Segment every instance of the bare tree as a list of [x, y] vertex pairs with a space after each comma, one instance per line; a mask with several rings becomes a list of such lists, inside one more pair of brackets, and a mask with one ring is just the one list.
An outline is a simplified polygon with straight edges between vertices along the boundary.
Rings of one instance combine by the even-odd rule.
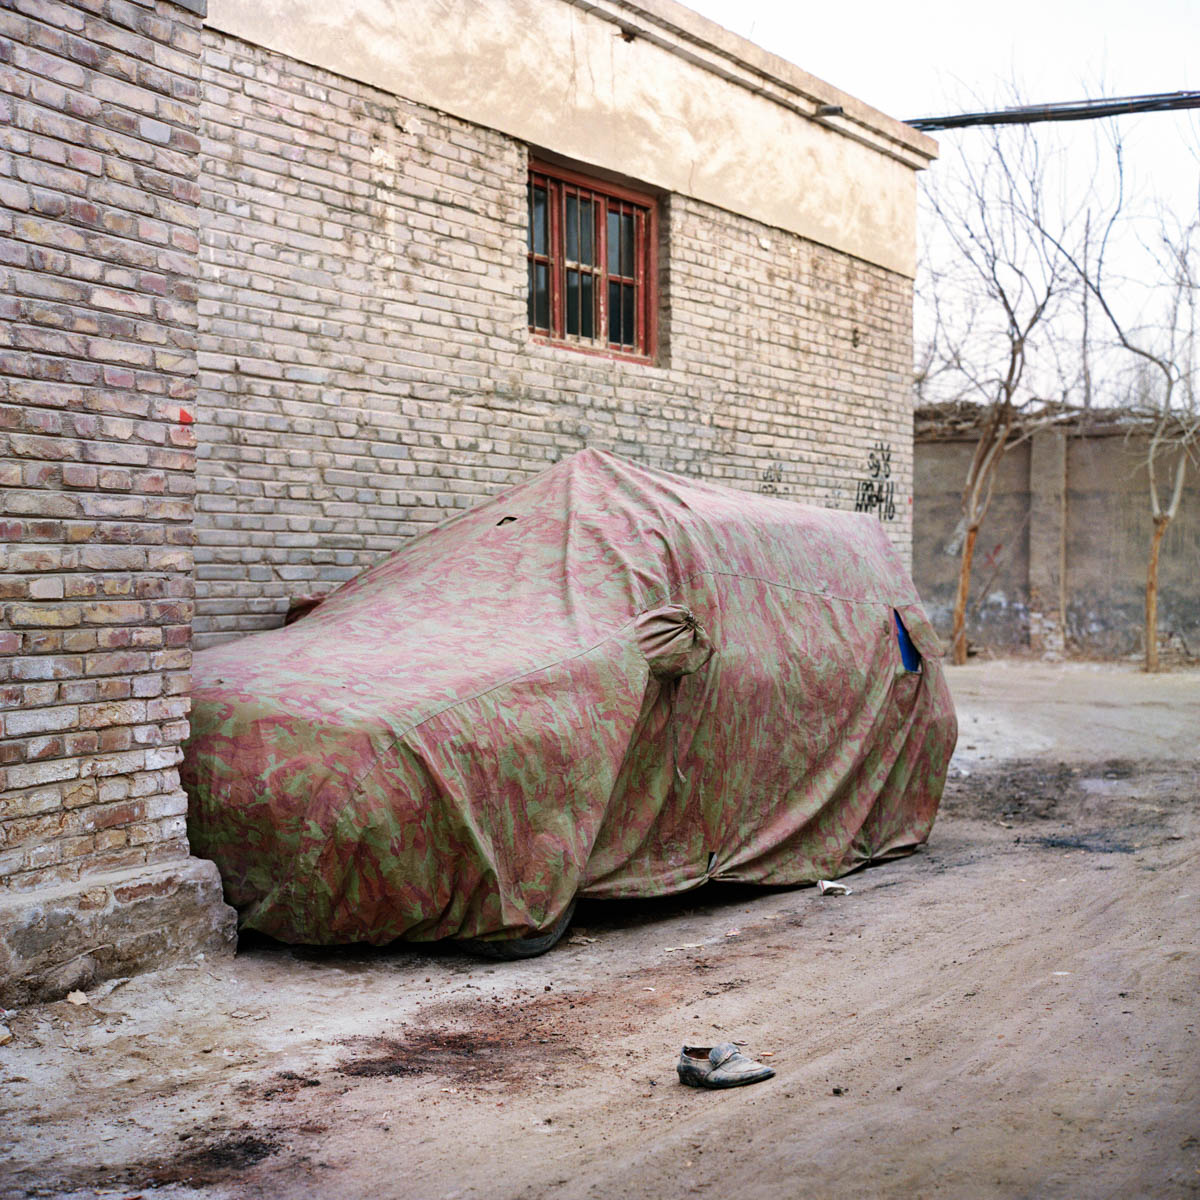
[[1160, 211], [1151, 239], [1143, 243], [1150, 262], [1149, 283], [1157, 302], [1141, 308], [1142, 320], [1136, 322], [1117, 314], [1116, 290], [1105, 264], [1112, 233], [1121, 215], [1124, 190], [1123, 152], [1119, 139], [1113, 139], [1119, 189], [1092, 261], [1057, 239], [1055, 243], [1109, 323], [1119, 347], [1136, 360], [1134, 408], [1144, 415], [1151, 430], [1145, 456], [1151, 524], [1145, 591], [1145, 669], [1150, 673], [1159, 670], [1158, 625], [1158, 580], [1160, 547], [1168, 528], [1177, 515], [1182, 501], [1188, 461], [1200, 459], [1200, 388], [1197, 381], [1200, 328], [1200, 185], [1195, 211], [1185, 223]]
[[965, 624], [976, 539], [992, 500], [998, 466], [1005, 452], [1032, 433], [1029, 421], [1017, 419], [1037, 407], [1040, 398], [1033, 382], [1062, 377], [1060, 313], [1071, 301], [1078, 282], [1065, 246], [1082, 259], [1090, 228], [1086, 206], [1053, 199], [1043, 152], [1034, 133], [1025, 126], [995, 127], [941, 168], [950, 175], [928, 187], [925, 199], [951, 253], [946, 264], [928, 264], [918, 286], [928, 322], [917, 378], [918, 398], [970, 400], [982, 407], [979, 436], [963, 485], [960, 562], [951, 636], [953, 662], [963, 664], [967, 656]]

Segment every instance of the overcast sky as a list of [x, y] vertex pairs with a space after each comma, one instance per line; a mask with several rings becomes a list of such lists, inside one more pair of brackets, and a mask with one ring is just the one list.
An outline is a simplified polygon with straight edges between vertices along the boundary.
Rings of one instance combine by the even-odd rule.
[[[892, 0], [859, 0], [851, 4], [816, 3], [811, 0], [686, 0], [691, 8], [892, 116], [904, 119], [973, 109], [972, 93], [988, 106], [1003, 106], [1005, 84], [1016, 79], [1029, 102], [1060, 102], [1101, 94], [1113, 96], [1200, 89], [1200, 0], [1014, 0], [987, 6], [956, 0], [919, 0], [905, 5]], [[1182, 138], [1200, 128], [1200, 112], [1122, 117], [1121, 128], [1139, 185], [1162, 191], [1173, 206], [1195, 204], [1195, 161], [1181, 162]], [[940, 141], [978, 136], [967, 130], [935, 134]]]
[[[816, 3], [811, 0], [684, 0], [691, 8], [899, 120], [1008, 105], [1006, 90], [1015, 82], [1028, 102], [1064, 102], [1092, 96], [1117, 96], [1200, 89], [1200, 0], [1013, 0], [984, 7], [959, 0], [921, 0], [905, 5], [892, 0], [859, 0], [851, 4]], [[1184, 225], [1196, 211], [1200, 161], [1200, 110], [1121, 117], [1117, 120], [1126, 153], [1127, 214], [1165, 209]], [[1112, 196], [1111, 155], [1097, 152], [1097, 122], [1033, 125], [1047, 152], [1060, 154], [1057, 176], [1065, 202], [1095, 181]], [[1148, 305], [1154, 271], [1146, 265], [1142, 243], [1149, 217], [1140, 224], [1124, 223], [1110, 254], [1110, 263], [1126, 281], [1112, 296], [1131, 324]], [[965, 129], [936, 132], [943, 158], [930, 169], [945, 184], [962, 168], [956, 148], [971, 156], [986, 149], [987, 130]], [[923, 252], [937, 258], [945, 243], [933, 223], [923, 218]], [[924, 322], [918, 303], [918, 341]]]
[[1115, 95], [1200, 88], [1200, 4], [1195, 0], [1021, 0], [987, 6], [956, 0], [919, 0], [905, 5], [892, 0], [858, 0], [850, 5], [808, 2], [774, 3], [769, 0], [687, 0], [691, 8], [900, 120], [940, 112], [964, 86], [987, 97], [1014, 74], [1024, 82], [1031, 101], [1075, 100], [1104, 80]]

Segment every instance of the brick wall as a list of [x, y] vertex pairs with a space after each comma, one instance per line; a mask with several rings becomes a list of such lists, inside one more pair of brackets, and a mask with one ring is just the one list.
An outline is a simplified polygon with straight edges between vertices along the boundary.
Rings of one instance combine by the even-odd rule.
[[175, 770], [187, 724], [190, 653], [196, 312], [199, 20], [173, 3], [21, 1], [0, 9], [0, 575], [0, 997], [22, 998], [112, 972], [130, 957], [140, 961], [229, 932], [214, 870], [188, 857], [184, 797]]
[[204, 31], [203, 142], [196, 538], [196, 646], [280, 622], [289, 596], [329, 589], [418, 531], [572, 451], [593, 444], [664, 468], [793, 498], [850, 508], [864, 495], [891, 494], [889, 531], [907, 554], [911, 527], [911, 286], [909, 280], [796, 237], [679, 196], [664, 199], [662, 352], [656, 365], [617, 362], [533, 343], [526, 330], [526, 149], [511, 139], [210, 31]]

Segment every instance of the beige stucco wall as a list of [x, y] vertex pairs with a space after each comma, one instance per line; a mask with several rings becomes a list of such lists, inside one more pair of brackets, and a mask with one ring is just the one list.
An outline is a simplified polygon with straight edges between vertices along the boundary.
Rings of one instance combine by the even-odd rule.
[[[915, 172], [935, 154], [936, 143], [674, 3], [663, 0], [580, 2], [562, 0], [210, 0], [208, 24], [218, 30], [597, 167], [761, 221], [910, 277], [915, 269]], [[840, 105], [843, 115], [817, 118], [820, 104]]]

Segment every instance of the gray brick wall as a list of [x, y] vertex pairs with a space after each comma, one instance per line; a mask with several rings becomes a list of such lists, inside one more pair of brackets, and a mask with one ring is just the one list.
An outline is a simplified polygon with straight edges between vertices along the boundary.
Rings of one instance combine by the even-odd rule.
[[889, 531], [906, 554], [911, 532], [911, 286], [907, 279], [783, 232], [678, 196], [663, 199], [661, 353], [655, 365], [613, 361], [533, 342], [526, 329], [526, 148], [511, 139], [207, 30], [203, 58], [198, 438], [195, 646], [280, 623], [290, 596], [328, 590], [423, 528], [588, 444], [661, 467], [784, 497], [849, 508], [884, 497]]
[[199, 28], [172, 5], [106, 4], [104, 15], [52, 0], [26, 0], [1, 10], [0, 189], [3, 250], [0, 346], [0, 525], [3, 529], [0, 652], [4, 790], [0, 805], [0, 887], [30, 887], [77, 877], [83, 872], [187, 855], [183, 797], [175, 768], [186, 723], [192, 606], [191, 543], [195, 377]]
[[171, 3], [23, 1], [0, 8], [0, 625], [0, 1001], [50, 994], [132, 958], [140, 963], [185, 940], [188, 921], [225, 921], [214, 868], [189, 859], [177, 765], [187, 725], [192, 606], [197, 222], [199, 23]]

